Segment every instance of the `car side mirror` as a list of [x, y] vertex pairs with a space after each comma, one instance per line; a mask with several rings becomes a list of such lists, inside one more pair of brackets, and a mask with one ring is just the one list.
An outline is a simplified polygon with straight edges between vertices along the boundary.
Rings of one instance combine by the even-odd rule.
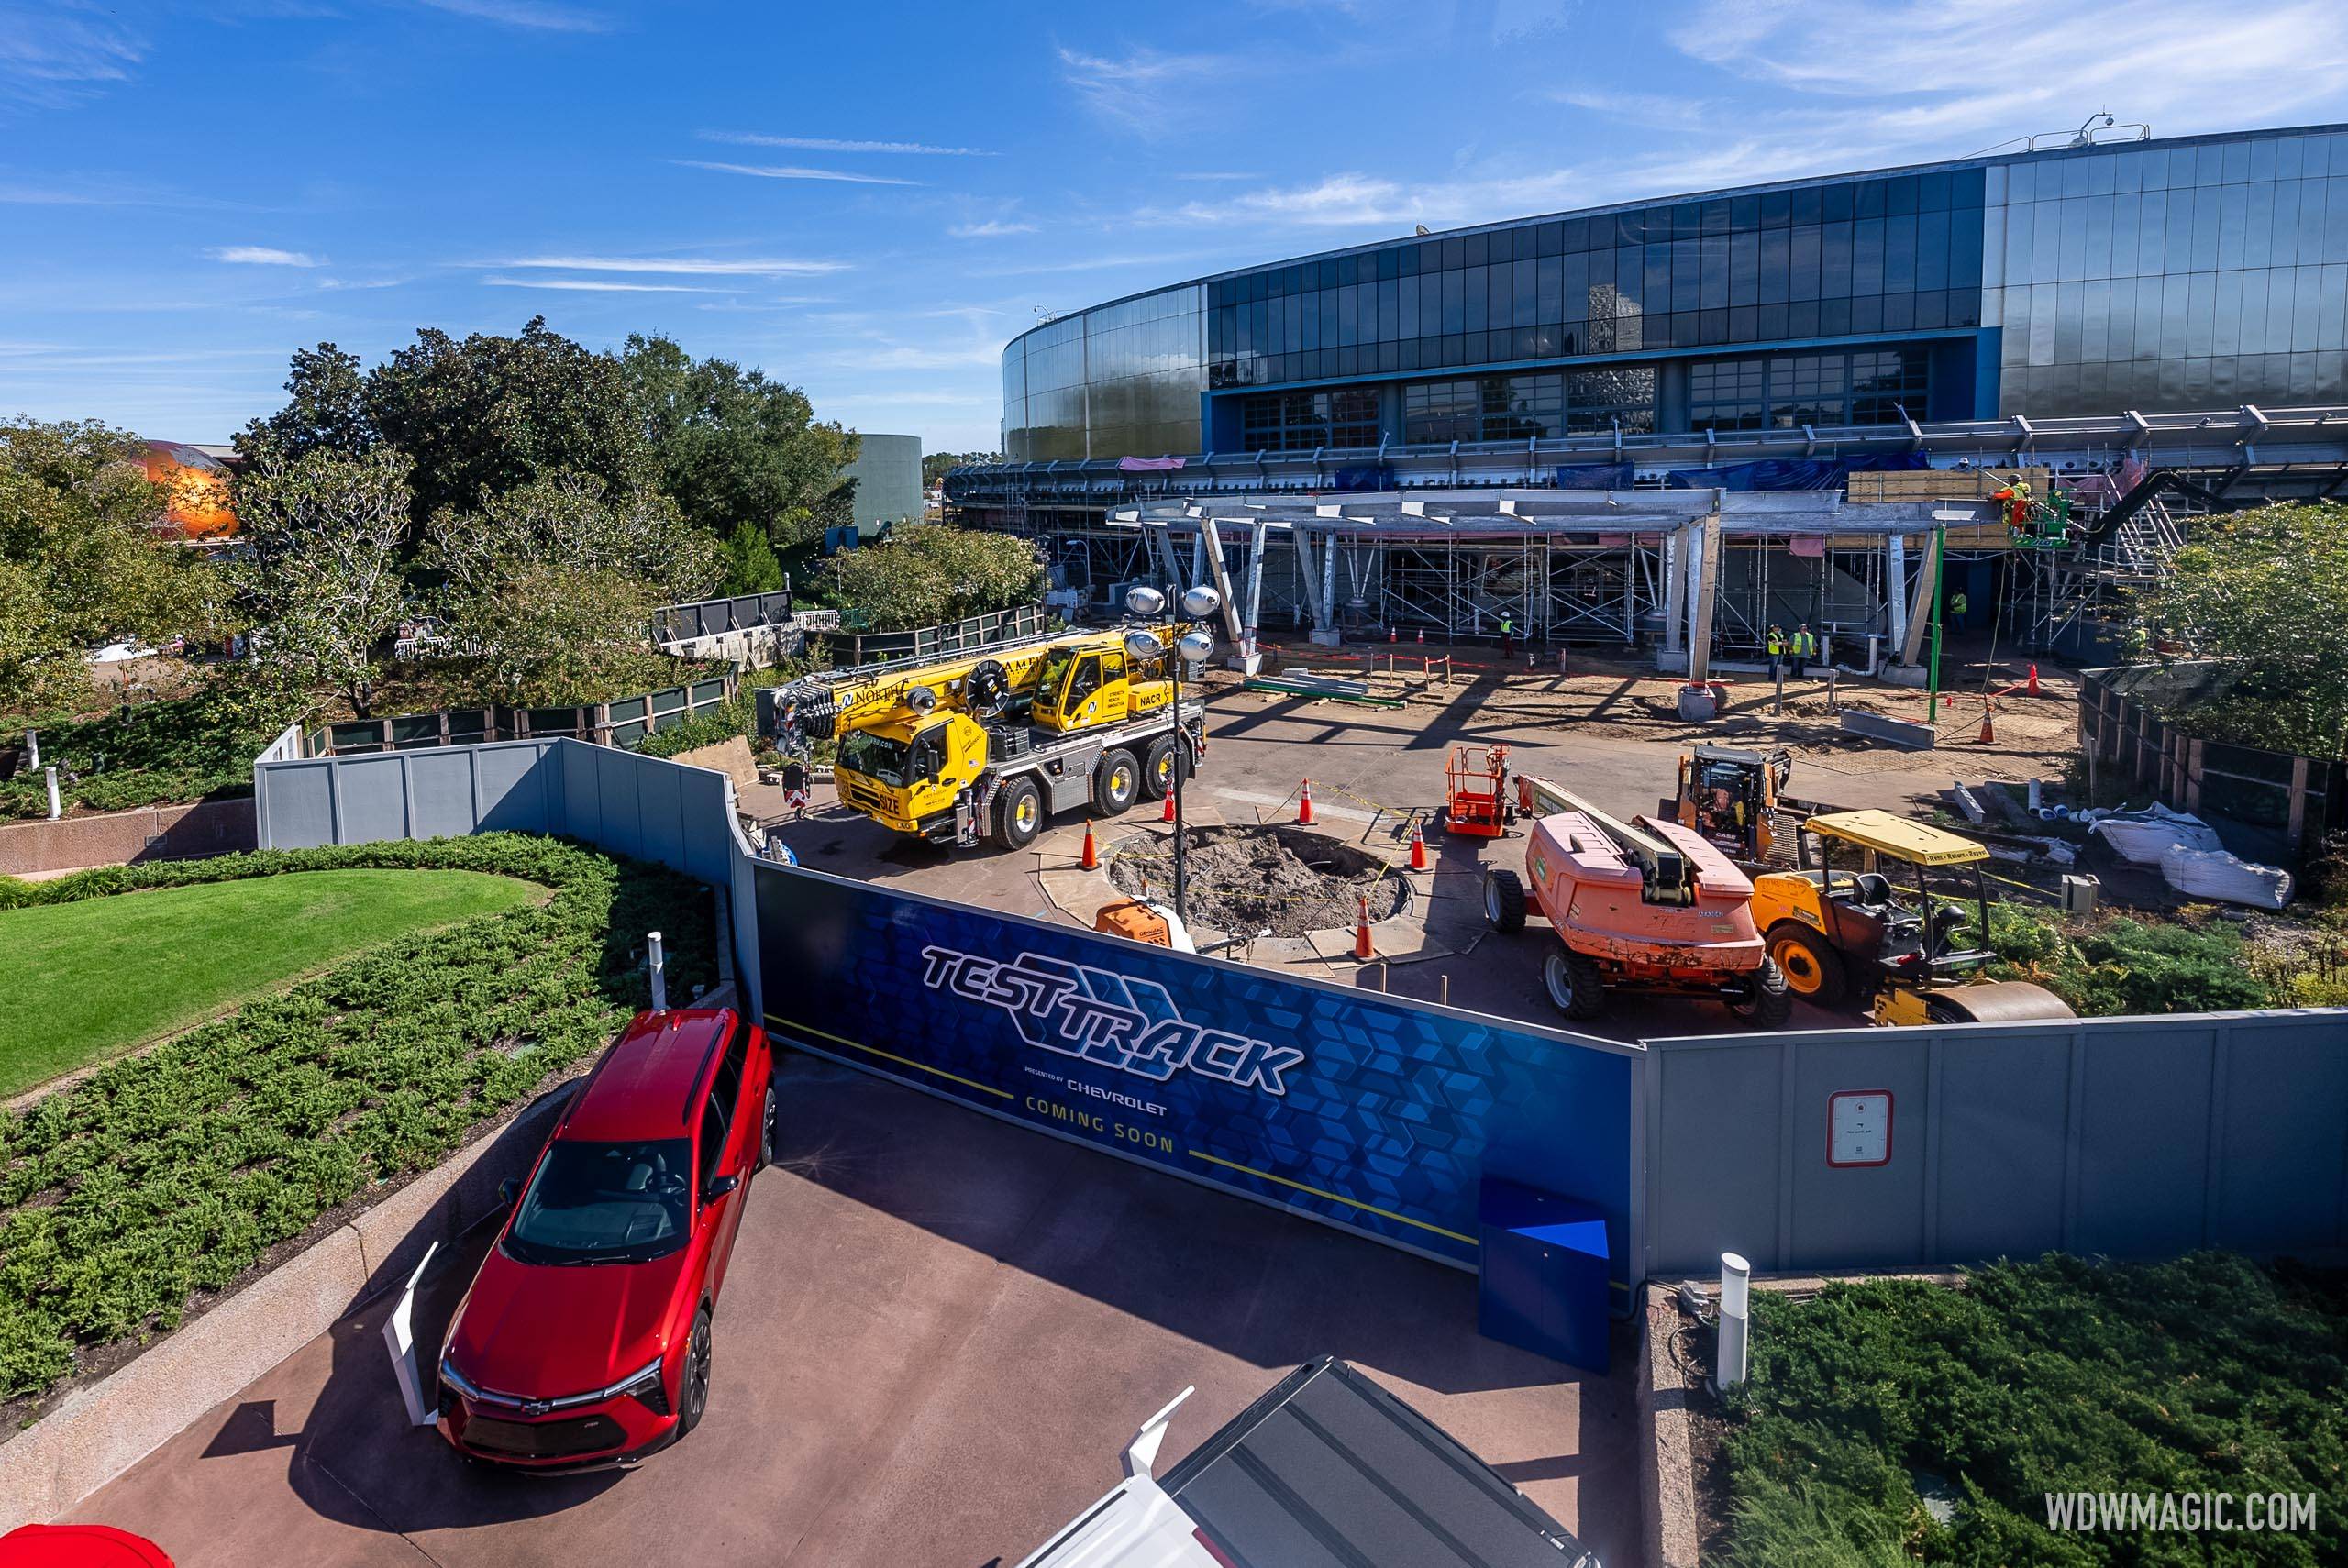
[[520, 1184], [516, 1179], [509, 1177], [499, 1183], [498, 1195], [501, 1208], [510, 1209], [516, 1204], [520, 1192]]
[[736, 1190], [740, 1186], [739, 1177], [730, 1175], [722, 1175], [711, 1178], [703, 1191], [703, 1202], [712, 1202]]

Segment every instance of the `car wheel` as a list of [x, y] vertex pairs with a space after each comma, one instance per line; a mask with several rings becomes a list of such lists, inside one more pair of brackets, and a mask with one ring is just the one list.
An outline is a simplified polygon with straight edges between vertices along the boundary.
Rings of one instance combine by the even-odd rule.
[[695, 1429], [705, 1413], [708, 1400], [712, 1353], [712, 1314], [705, 1304], [695, 1313], [681, 1390], [678, 1429], [681, 1436]]
[[1045, 815], [1040, 791], [1032, 778], [1024, 777], [1009, 780], [999, 793], [997, 802], [997, 839], [1011, 849], [1022, 849], [1032, 844], [1041, 830]]
[[761, 1170], [772, 1165], [776, 1138], [777, 1098], [770, 1084], [765, 1094], [761, 1121], [759, 1151], [758, 1167]]
[[1094, 805], [1097, 815], [1111, 816], [1121, 814], [1134, 804], [1140, 788], [1141, 775], [1139, 766], [1129, 750], [1119, 748], [1109, 751], [1098, 763], [1094, 782]]

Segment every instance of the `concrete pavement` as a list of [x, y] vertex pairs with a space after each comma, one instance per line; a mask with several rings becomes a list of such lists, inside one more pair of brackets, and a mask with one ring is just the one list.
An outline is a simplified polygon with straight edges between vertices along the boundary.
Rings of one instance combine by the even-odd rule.
[[[1013, 1563], [1116, 1482], [1118, 1452], [1139, 1422], [1188, 1383], [1199, 1386], [1168, 1438], [1170, 1463], [1298, 1364], [1327, 1352], [1360, 1364], [1485, 1458], [1611, 1562], [1634, 1562], [1638, 1515], [1627, 1329], [1611, 1377], [1596, 1377], [1476, 1336], [1473, 1276], [819, 1061], [792, 1056], [784, 1067], [781, 1163], [757, 1178], [718, 1317], [711, 1411], [693, 1437], [631, 1472], [544, 1480], [462, 1464], [434, 1432], [407, 1429], [379, 1335], [380, 1307], [319, 1338], [85, 1502], [73, 1516], [148, 1533], [187, 1568], [285, 1562], [380, 1568], [423, 1563], [506, 1568], [688, 1560], [701, 1566]], [[432, 1282], [418, 1339], [434, 1347], [485, 1237]]]

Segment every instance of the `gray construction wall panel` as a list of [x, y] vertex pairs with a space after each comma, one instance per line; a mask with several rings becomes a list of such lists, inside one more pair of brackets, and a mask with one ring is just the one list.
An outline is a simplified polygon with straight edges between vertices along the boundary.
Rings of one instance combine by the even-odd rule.
[[331, 760], [283, 761], [256, 771], [257, 842], [260, 847], [285, 850], [316, 847], [338, 843], [334, 799], [336, 766]]
[[1979, 1032], [1975, 1039], [1955, 1043], [1942, 1036], [1938, 1066], [1939, 1108], [1933, 1158], [1937, 1167], [1936, 1244], [1927, 1249], [1951, 1258], [2033, 1256], [2062, 1245], [2065, 1207], [2065, 1138], [2069, 1108], [2072, 1030]]
[[[1791, 1197], [1785, 1245], [1789, 1257], [1830, 1256], [1848, 1259], [1853, 1265], [1894, 1264], [1922, 1255], [1927, 1150], [1922, 1118], [1902, 1119], [1899, 1110], [1929, 1104], [1927, 1042], [1844, 1030], [1788, 1042], [1797, 1066], [1789, 1122]], [[1825, 1163], [1829, 1129], [1828, 1083], [1841, 1088], [1890, 1091], [1895, 1115], [1888, 1165], [1834, 1168]]]
[[405, 766], [408, 759], [404, 753], [335, 759], [338, 820], [337, 843], [360, 843], [413, 837]]
[[2209, 1181], [2210, 1090], [2216, 1043], [2213, 1027], [2179, 1022], [2165, 1030], [2115, 1036], [2084, 1035], [2075, 1223], [2067, 1251], [2137, 1257], [2188, 1250], [2202, 1242], [2204, 1194]]
[[474, 797], [479, 812], [477, 832], [512, 831], [543, 833], [557, 832], [563, 821], [560, 794], [556, 788], [557, 770], [546, 766], [552, 742], [532, 742], [474, 747]]
[[2216, 1119], [2221, 1131], [2210, 1222], [2213, 1233], [2232, 1237], [2239, 1247], [2260, 1253], [2299, 1244], [2295, 1239], [2330, 1230], [2348, 1241], [2348, 1179], [2326, 1183], [2324, 1172], [2348, 1173], [2348, 1053], [2288, 1019], [2274, 1021], [2253, 1017], [2234, 1020]]
[[475, 786], [478, 757], [474, 753], [435, 748], [400, 755], [407, 769], [407, 786], [413, 794], [409, 820], [412, 836], [421, 839], [462, 836], [476, 831], [480, 820]]
[[1676, 1260], [1714, 1260], [1722, 1251], [1744, 1251], [1757, 1267], [1772, 1268], [1777, 1228], [1781, 1058], [1772, 1045], [1699, 1048], [1659, 1056], [1651, 1063], [1659, 1134], [1650, 1149], [1649, 1224], [1660, 1253]]

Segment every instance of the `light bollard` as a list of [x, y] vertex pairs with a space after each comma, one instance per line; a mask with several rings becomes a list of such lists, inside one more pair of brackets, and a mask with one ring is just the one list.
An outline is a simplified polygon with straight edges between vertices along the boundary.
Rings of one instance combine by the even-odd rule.
[[1750, 1327], [1749, 1314], [1750, 1266], [1744, 1255], [1724, 1252], [1721, 1256], [1721, 1282], [1719, 1309], [1719, 1339], [1716, 1364], [1716, 1385], [1724, 1390], [1744, 1382], [1748, 1375]]
[[28, 728], [26, 732], [26, 743], [28, 754], [27, 765], [29, 769], [39, 769], [41, 766], [39, 745], [37, 731]]
[[664, 1010], [668, 1006], [665, 977], [665, 959], [662, 933], [656, 931], [647, 933], [647, 962], [650, 988], [651, 1006], [654, 1010]]
[[57, 768], [52, 765], [44, 769], [46, 780], [49, 819], [57, 821], [61, 815], [61, 807], [57, 778]]

